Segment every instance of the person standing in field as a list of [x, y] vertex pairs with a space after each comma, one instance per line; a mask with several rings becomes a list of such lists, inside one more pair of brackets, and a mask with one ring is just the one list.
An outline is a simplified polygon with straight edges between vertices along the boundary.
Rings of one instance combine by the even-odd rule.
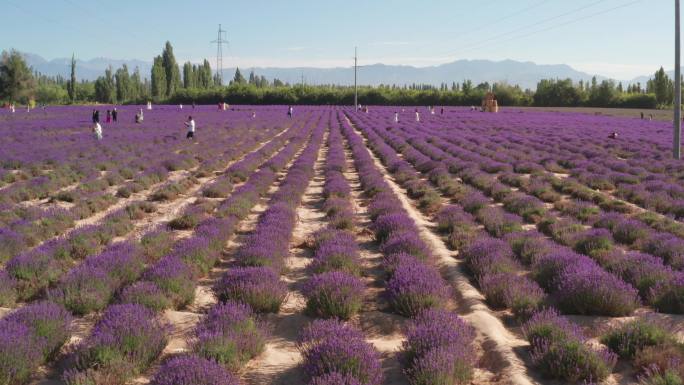
[[415, 118], [416, 122], [420, 122], [420, 112], [419, 114], [418, 109], [416, 109], [415, 112]]
[[91, 115], [92, 122], [93, 124], [97, 122], [96, 115], [96, 111], [94, 108]]
[[110, 110], [106, 110], [106, 123], [110, 123], [112, 118], [112, 115]]
[[94, 121], [95, 123], [99, 123], [100, 121], [100, 114], [99, 110], [95, 110], [94, 115]]
[[292, 118], [293, 114], [293, 108], [294, 107], [290, 106], [289, 105], [287, 114], [289, 118]]
[[111, 114], [113, 122], [115, 122], [116, 124], [118, 117], [118, 112], [116, 108], [114, 108]]
[[95, 122], [93, 126], [93, 132], [95, 136], [96, 140], [101, 141], [103, 137], [103, 133], [101, 125], [100, 126], [99, 122]]
[[394, 122], [397, 123], [399, 122], [399, 116], [398, 112], [395, 112], [394, 115]]
[[441, 107], [440, 114], [443, 115], [444, 113], [444, 107]]
[[188, 129], [187, 136], [186, 134], [186, 139], [190, 139], [192, 138], [194, 139], [195, 128], [196, 128], [195, 122], [192, 117], [193, 116], [189, 116], [187, 122], [185, 122], [185, 125]]

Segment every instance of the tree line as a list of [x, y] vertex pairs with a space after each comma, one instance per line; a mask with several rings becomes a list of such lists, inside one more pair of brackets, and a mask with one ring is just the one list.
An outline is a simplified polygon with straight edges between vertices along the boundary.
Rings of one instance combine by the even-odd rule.
[[[205, 59], [201, 64], [185, 63], [181, 66], [176, 61], [171, 43], [167, 41], [161, 53], [154, 58], [149, 77], [143, 76], [137, 67], [131, 72], [125, 64], [115, 70], [110, 67], [94, 81], [77, 80], [76, 59], [72, 56], [69, 80], [59, 76], [47, 76], [31, 70], [17, 50], [3, 51], [0, 61], [0, 102], [58, 104], [97, 103], [139, 104], [151, 100], [160, 103], [196, 103], [203, 104], [223, 102], [239, 104], [353, 104], [354, 90], [351, 86], [290, 84], [277, 79], [269, 80], [252, 72], [246, 78], [238, 67], [226, 86], [218, 73], [213, 73], [209, 61]], [[359, 87], [359, 103], [374, 105], [479, 105], [485, 94], [490, 91], [496, 93], [500, 106], [521, 106], [659, 108], [673, 105], [674, 82], [661, 67], [645, 85], [631, 84], [626, 87], [611, 80], [573, 81], [569, 79], [546, 79], [539, 81], [535, 91], [500, 82], [475, 84], [470, 81], [443, 83], [438, 86], [425, 84], [365, 86]]]

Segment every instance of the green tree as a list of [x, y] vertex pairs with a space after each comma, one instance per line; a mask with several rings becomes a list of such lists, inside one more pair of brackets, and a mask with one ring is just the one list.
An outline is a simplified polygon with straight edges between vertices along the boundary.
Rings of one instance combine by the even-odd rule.
[[116, 87], [111, 67], [106, 69], [104, 76], [100, 76], [95, 82], [95, 95], [96, 101], [104, 103], [116, 103]]
[[0, 98], [8, 99], [11, 102], [26, 102], [33, 97], [36, 84], [31, 70], [26, 63], [24, 59], [18, 51], [13, 49], [8, 52], [3, 50], [0, 61]]
[[470, 94], [473, 88], [472, 83], [470, 80], [465, 80], [462, 85], [461, 89], [463, 94], [466, 95]]
[[163, 64], [163, 60], [161, 56], [154, 57], [153, 65], [151, 71], [151, 96], [156, 99], [160, 99], [166, 97], [167, 86], [166, 73]]
[[536, 106], [576, 106], [580, 105], [582, 99], [580, 90], [574, 86], [571, 79], [560, 80], [550, 79], [542, 79], [537, 86], [537, 91], [534, 95], [533, 99]]
[[126, 64], [123, 64], [121, 68], [117, 70], [115, 74], [116, 86], [116, 90], [117, 100], [122, 103], [132, 100], [132, 91], [130, 75]]
[[173, 53], [173, 49], [170, 42], [168, 40], [162, 53], [162, 63], [164, 70], [166, 78], [166, 91], [165, 95], [168, 97], [172, 96], [180, 86], [180, 71]]
[[244, 84], [246, 83], [246, 79], [244, 77], [241, 73], [239, 69], [240, 68], [236, 68], [235, 74], [233, 79], [232, 83], [237, 84]]
[[131, 76], [130, 93], [131, 91], [130, 100], [135, 101], [141, 100], [145, 94], [143, 85], [141, 80], [140, 71], [137, 66]]
[[194, 71], [193, 66], [189, 61], [183, 64], [183, 87], [186, 88], [192, 88], [196, 87], [194, 76]]
[[76, 77], [76, 63], [75, 56], [76, 55], [72, 54], [71, 64], [70, 79], [67, 84], [67, 90], [70, 102], [73, 103], [76, 98], [76, 86], [77, 82]]
[[657, 103], [662, 105], [663, 104], [671, 104], [673, 99], [673, 94], [672, 92], [673, 86], [672, 82], [662, 67], [655, 73], [654, 77], [650, 83], [649, 91], [655, 94]]
[[211, 88], [212, 84], [212, 74], [211, 67], [209, 61], [205, 59], [203, 63], [199, 72], [198, 79], [198, 84], [199, 88], [206, 89]]

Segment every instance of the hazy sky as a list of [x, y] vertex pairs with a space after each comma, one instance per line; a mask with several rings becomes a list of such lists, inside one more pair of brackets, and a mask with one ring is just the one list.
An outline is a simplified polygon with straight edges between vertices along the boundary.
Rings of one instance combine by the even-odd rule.
[[358, 46], [361, 64], [383, 63], [428, 66], [460, 59], [512, 59], [547, 64], [567, 63], [580, 70], [623, 79], [652, 73], [661, 65], [668, 69], [673, 68], [674, 1], [670, 0], [499, 0], [481, 1], [445, 0], [332, 0], [254, 0], [250, 1], [102, 0], [0, 0], [0, 49], [13, 48], [37, 54], [49, 59], [70, 56], [73, 51], [81, 60], [96, 57], [149, 60], [160, 52], [165, 41], [171, 40], [178, 61], [209, 59], [214, 63], [217, 48], [209, 42], [215, 39], [219, 22], [226, 28], [230, 46], [224, 50], [224, 66], [325, 66], [351, 66], [354, 46]]

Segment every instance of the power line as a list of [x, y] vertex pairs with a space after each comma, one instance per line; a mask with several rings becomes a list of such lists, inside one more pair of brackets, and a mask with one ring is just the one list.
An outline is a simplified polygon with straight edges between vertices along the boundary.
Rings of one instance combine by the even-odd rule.
[[[478, 46], [484, 43], [501, 38], [520, 31], [538, 26], [539, 25], [544, 24], [550, 21], [554, 20], [576, 13], [595, 6], [608, 0], [599, 0], [583, 6], [582, 6], [555, 16], [550, 17], [531, 24], [516, 28], [512, 30], [502, 33], [493, 36], [475, 43], [470, 46]], [[456, 53], [452, 52], [442, 55], [445, 56], [450, 56]], [[469, 46], [463, 49], [468, 50]]]
[[84, 15], [92, 17], [98, 20], [103, 23], [105, 23], [122, 33], [127, 34], [135, 38], [140, 38], [133, 31], [124, 29], [115, 24], [110, 23], [109, 21], [101, 17], [95, 12], [90, 11], [79, 5], [75, 3], [71, 0], [61, 0], [66, 3], [70, 4], [75, 8], [79, 10]]
[[228, 45], [228, 41], [224, 39], [224, 35], [228, 32], [224, 30], [223, 31], [220, 23], [217, 34], [217, 39], [211, 42], [217, 45], [216, 67], [217, 71], [218, 81], [219, 84], [223, 84], [223, 44]]
[[[63, 26], [71, 29], [91, 39], [100, 43], [102, 39], [97, 38], [92, 35], [92, 31], [88, 31], [73, 24], [63, 22], [58, 19], [51, 18], [39, 13], [30, 11], [8, 0], [7, 3], [20, 11], [25, 13], [33, 17], [38, 17], [50, 23]], [[118, 44], [120, 43], [109, 39], [110, 43]]]
[[[460, 50], [459, 52], [470, 51], [501, 44], [507, 42], [531, 36], [544, 32], [582, 21], [633, 5], [642, 1], [643, 0], [635, 0], [628, 3], [617, 6], [600, 11], [570, 20], [559, 24], [555, 24], [548, 27], [536, 30], [509, 38], [508, 39], [498, 40], [494, 42], [488, 42], [495, 39], [489, 39], [481, 41], [486, 44], [475, 44]], [[516, 29], [518, 30], [526, 29], [526, 27]], [[601, 0], [593, 4], [605, 1], [606, 0]], [[541, 22], [536, 24], [538, 25], [546, 22]], [[554, 19], [560, 17], [560, 16], [554, 17]], [[585, 6], [584, 9], [590, 6]]]
[[539, 7], [551, 1], [552, 0], [543, 0], [539, 2], [529, 6], [507, 15], [495, 20], [489, 21], [487, 25], [483, 24], [481, 26], [468, 30], [460, 36], [465, 36], [484, 29], [489, 27], [489, 25], [507, 20], [513, 17]]

